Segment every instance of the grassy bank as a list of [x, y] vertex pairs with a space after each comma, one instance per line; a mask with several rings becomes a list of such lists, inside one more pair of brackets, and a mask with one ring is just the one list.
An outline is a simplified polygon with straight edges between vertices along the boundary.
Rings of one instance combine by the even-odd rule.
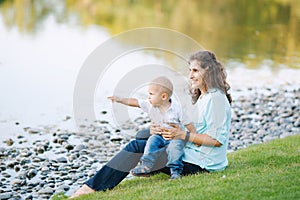
[[[176, 181], [169, 181], [169, 177], [163, 174], [159, 174], [148, 178], [137, 178], [127, 181], [122, 182], [119, 186], [112, 190], [107, 192], [99, 192], [81, 197], [77, 199], [126, 199], [130, 200], [135, 199], [225, 199], [300, 199], [300, 191], [299, 189], [300, 181], [299, 177], [300, 173], [300, 134], [282, 139], [276, 140], [260, 145], [254, 145], [248, 148], [231, 153], [228, 156], [230, 164], [226, 170], [221, 172], [188, 176], [184, 177], [180, 180]], [[54, 199], [65, 199], [66, 197], [55, 196]]]

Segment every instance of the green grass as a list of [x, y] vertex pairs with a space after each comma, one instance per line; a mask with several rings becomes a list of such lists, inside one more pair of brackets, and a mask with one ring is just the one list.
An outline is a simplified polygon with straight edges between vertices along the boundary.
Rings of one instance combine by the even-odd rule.
[[[139, 199], [206, 199], [264, 199], [300, 199], [300, 134], [282, 139], [276, 140], [260, 145], [254, 145], [246, 149], [228, 154], [229, 164], [227, 169], [221, 172], [186, 176], [179, 180], [173, 181], [169, 181], [169, 176], [163, 174], [159, 174], [148, 178], [137, 178], [123, 182], [114, 189], [106, 192], [98, 192], [80, 197], [77, 199], [122, 199], [126, 200]], [[65, 199], [66, 197], [57, 195], [53, 198], [54, 200]]]

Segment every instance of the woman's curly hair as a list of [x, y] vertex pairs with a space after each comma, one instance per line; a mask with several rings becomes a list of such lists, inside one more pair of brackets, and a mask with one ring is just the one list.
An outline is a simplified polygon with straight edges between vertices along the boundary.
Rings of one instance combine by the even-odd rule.
[[[204, 89], [206, 91], [211, 88], [216, 88], [222, 91], [226, 96], [230, 104], [231, 104], [232, 100], [231, 95], [227, 92], [230, 88], [230, 86], [226, 81], [227, 74], [226, 74], [224, 66], [218, 61], [214, 53], [209, 51], [198, 51], [190, 56], [189, 63], [196, 60], [200, 67], [204, 69], [205, 73], [203, 77]], [[190, 91], [192, 98], [192, 103], [195, 104], [200, 96], [202, 94], [201, 93], [200, 89], [192, 89], [191, 87]]]

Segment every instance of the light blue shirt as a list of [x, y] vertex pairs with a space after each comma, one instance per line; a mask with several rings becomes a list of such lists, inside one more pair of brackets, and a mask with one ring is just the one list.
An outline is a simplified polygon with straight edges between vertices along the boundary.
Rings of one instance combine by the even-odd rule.
[[193, 143], [189, 142], [186, 145], [184, 149], [184, 154], [183, 161], [195, 164], [209, 171], [217, 171], [225, 169], [228, 164], [227, 155], [227, 150], [230, 131], [231, 115], [231, 108], [229, 103], [224, 93], [217, 89], [210, 89], [204, 96], [198, 99], [197, 103], [199, 114], [198, 121], [194, 124], [196, 128], [198, 134], [206, 134], [220, 142], [223, 145], [220, 147], [203, 146], [196, 147]]

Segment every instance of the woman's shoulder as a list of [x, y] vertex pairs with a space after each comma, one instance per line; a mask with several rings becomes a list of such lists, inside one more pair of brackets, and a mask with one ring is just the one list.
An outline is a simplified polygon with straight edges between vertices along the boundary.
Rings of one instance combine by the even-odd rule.
[[214, 101], [223, 101], [227, 100], [227, 98], [224, 92], [219, 89], [216, 89], [212, 88], [214, 89], [209, 89], [206, 95], [205, 94], [206, 100], [207, 102]]
[[208, 98], [213, 98], [222, 97], [226, 97], [226, 95], [221, 90], [216, 88], [211, 88], [213, 89], [209, 89], [206, 94], [205, 96]]
[[212, 88], [213, 89], [209, 89], [207, 93], [202, 97], [198, 100], [198, 105], [203, 108], [203, 107], [208, 109], [209, 105], [214, 104], [217, 102], [222, 102], [226, 100], [226, 96], [221, 90]]

